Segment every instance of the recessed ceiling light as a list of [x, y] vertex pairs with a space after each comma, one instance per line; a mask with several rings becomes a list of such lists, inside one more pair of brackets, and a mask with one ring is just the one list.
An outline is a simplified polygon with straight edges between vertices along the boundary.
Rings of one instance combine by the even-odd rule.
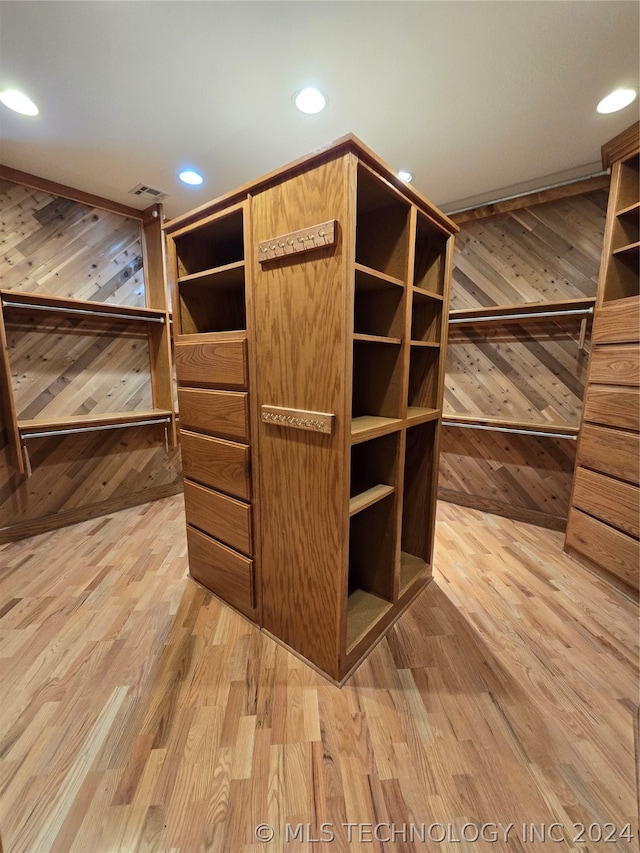
[[178, 176], [182, 182], [191, 186], [200, 186], [203, 182], [203, 176], [194, 170], [188, 169], [181, 171]]
[[413, 174], [406, 170], [400, 170], [398, 173], [398, 177], [403, 181], [409, 183], [413, 180]]
[[620, 110], [632, 103], [635, 99], [637, 95], [637, 91], [633, 89], [625, 88], [616, 90], [601, 100], [597, 106], [597, 111], [602, 114], [609, 114]]
[[37, 115], [39, 111], [37, 106], [24, 94], [16, 90], [7, 90], [0, 93], [0, 101], [9, 108], [19, 113], [30, 116]]
[[326, 105], [326, 96], [319, 89], [312, 87], [306, 87], [296, 93], [294, 100], [296, 107], [302, 112], [308, 114], [316, 114], [322, 111]]

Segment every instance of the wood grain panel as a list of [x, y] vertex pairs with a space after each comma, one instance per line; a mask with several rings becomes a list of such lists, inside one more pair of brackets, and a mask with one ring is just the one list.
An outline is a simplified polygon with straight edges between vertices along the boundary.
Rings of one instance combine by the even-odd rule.
[[584, 466], [638, 485], [640, 481], [639, 471], [640, 465], [640, 436], [633, 433], [586, 424], [582, 428], [580, 439], [579, 450], [580, 465]]
[[581, 561], [587, 560], [619, 578], [635, 590], [639, 589], [640, 544], [637, 540], [584, 513], [572, 508], [570, 512], [566, 543], [567, 553], [576, 553]]
[[192, 576], [214, 593], [221, 596], [233, 606], [250, 615], [254, 607], [253, 561], [212, 539], [194, 528], [187, 526], [187, 537], [189, 557], [189, 571]]
[[188, 523], [246, 555], [252, 555], [251, 507], [244, 503], [189, 481], [184, 481], [185, 512]]
[[[337, 219], [337, 246], [317, 250], [307, 256], [270, 262], [255, 272], [256, 350], [262, 354], [256, 384], [261, 404], [336, 414], [333, 435], [295, 431], [264, 423], [260, 424], [262, 525], [263, 623], [268, 630], [332, 675], [337, 676], [336, 650], [344, 577], [336, 561], [346, 554], [348, 493], [342, 463], [345, 453], [347, 413], [343, 411], [346, 394], [346, 364], [335, 355], [350, 349], [352, 322], [344, 287], [348, 278], [346, 265], [354, 251], [344, 225], [348, 222], [344, 160], [338, 160], [295, 176], [283, 184], [256, 194], [253, 200], [254, 234], [256, 242], [319, 222]], [[322, 624], [314, 617], [321, 608], [327, 615]], [[295, 537], [298, 529], [305, 530], [305, 537]]]
[[637, 342], [640, 338], [640, 296], [603, 303], [598, 309], [593, 330], [593, 343], [630, 343]]
[[181, 427], [241, 440], [249, 438], [249, 419], [248, 394], [241, 392], [188, 389], [184, 388], [178, 390]]
[[640, 431], [640, 393], [639, 389], [622, 388], [590, 387], [585, 399], [584, 414], [584, 420], [589, 422], [632, 430]]
[[590, 383], [609, 385], [629, 386], [637, 388], [640, 384], [640, 346], [634, 345], [596, 345], [592, 354], [589, 373], [589, 379]]
[[203, 343], [189, 343], [177, 342], [175, 346], [176, 371], [179, 385], [216, 386], [235, 388], [246, 388], [248, 380], [246, 350], [246, 338], [234, 340], [211, 341]]
[[181, 429], [180, 439], [184, 477], [189, 479], [247, 501], [250, 499], [249, 446], [201, 435]]
[[640, 493], [637, 488], [631, 485], [578, 466], [576, 470], [572, 505], [638, 539], [640, 535]]
[[[463, 224], [455, 244], [450, 308], [460, 310], [596, 297], [608, 194], [604, 188], [592, 191], [522, 207], [526, 199], [517, 207]], [[449, 327], [443, 415], [451, 414], [498, 418], [520, 422], [566, 425], [573, 428], [579, 426], [587, 371], [588, 351], [580, 349], [581, 318], [568, 318], [504, 324], [490, 323]], [[575, 444], [571, 442], [521, 437], [462, 429], [444, 429], [439, 494], [494, 511], [521, 517], [523, 513], [540, 522], [563, 526], [568, 512]]]

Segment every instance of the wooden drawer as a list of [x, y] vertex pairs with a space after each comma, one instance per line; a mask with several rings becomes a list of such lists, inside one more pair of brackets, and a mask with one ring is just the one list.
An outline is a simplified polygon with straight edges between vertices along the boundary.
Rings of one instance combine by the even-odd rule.
[[187, 534], [190, 575], [214, 593], [233, 606], [246, 613], [255, 607], [253, 571], [253, 561], [229, 548], [188, 525]]
[[184, 496], [187, 523], [196, 527], [233, 548], [247, 555], [252, 555], [251, 509], [248, 504], [206, 488], [185, 479], [184, 486]]
[[586, 393], [583, 416], [584, 420], [601, 424], [640, 431], [640, 390], [630, 388], [604, 388], [589, 386]]
[[581, 433], [578, 450], [578, 464], [638, 485], [639, 481], [640, 455], [640, 443], [638, 434], [593, 425], [585, 423]]
[[180, 439], [184, 477], [218, 490], [246, 500], [250, 499], [249, 446], [181, 430]]
[[234, 439], [249, 441], [249, 419], [248, 394], [244, 392], [184, 389], [178, 391], [180, 422], [182, 428], [205, 432]]
[[607, 346], [595, 346], [591, 358], [589, 373], [589, 383], [638, 387], [640, 383], [640, 347], [636, 345], [616, 345]]
[[566, 549], [584, 557], [589, 561], [621, 579], [635, 589], [639, 588], [639, 576], [640, 550], [638, 541], [591, 517], [576, 509], [572, 509], [569, 514], [566, 541]]
[[229, 340], [188, 343], [177, 342], [175, 347], [176, 372], [179, 385], [239, 388], [246, 388], [248, 383], [246, 349], [246, 339]]
[[575, 476], [573, 498], [573, 504], [586, 512], [636, 538], [640, 537], [640, 490], [635, 486], [583, 468], [578, 468]]
[[594, 343], [630, 343], [637, 342], [640, 338], [640, 296], [606, 302], [601, 307], [597, 309], [594, 323], [592, 339]]

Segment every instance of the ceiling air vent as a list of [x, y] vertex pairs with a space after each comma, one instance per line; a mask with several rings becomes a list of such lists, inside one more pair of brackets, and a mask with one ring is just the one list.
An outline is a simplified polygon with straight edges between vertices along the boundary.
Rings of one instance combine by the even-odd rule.
[[169, 193], [163, 191], [141, 183], [129, 191], [129, 193], [151, 201], [161, 201], [169, 197]]

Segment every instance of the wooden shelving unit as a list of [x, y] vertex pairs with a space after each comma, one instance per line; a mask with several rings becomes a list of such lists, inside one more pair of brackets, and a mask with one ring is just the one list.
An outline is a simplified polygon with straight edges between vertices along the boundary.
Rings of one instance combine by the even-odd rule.
[[612, 575], [637, 591], [639, 587], [640, 549], [639, 543], [640, 491], [640, 307], [639, 256], [640, 185], [639, 181], [640, 133], [637, 123], [602, 147], [604, 168], [611, 168], [611, 185], [593, 334], [593, 343], [578, 446], [565, 549], [579, 559]]
[[[397, 179], [392, 171], [352, 136], [166, 225], [175, 316], [181, 428], [200, 453], [184, 467], [191, 575], [337, 682], [342, 682], [418, 591], [429, 581], [432, 552], [449, 281], [454, 225], [415, 191]], [[234, 466], [233, 489], [202, 461], [205, 452]]]
[[[164, 256], [160, 226], [161, 206], [155, 205], [151, 210], [140, 212], [143, 253], [147, 266], [146, 308], [62, 297], [49, 294], [0, 289], [0, 393], [5, 411], [12, 459], [19, 474], [31, 474], [31, 469], [26, 442], [32, 438], [118, 428], [159, 424], [166, 428], [165, 440], [167, 445], [175, 446], [170, 333], [170, 316], [168, 312], [164, 279]], [[70, 414], [64, 411], [45, 417], [28, 418], [20, 417], [16, 405], [6, 333], [7, 324], [26, 316], [37, 318], [40, 314], [56, 317], [70, 317], [88, 324], [98, 334], [118, 335], [121, 329], [138, 325], [147, 334], [153, 408], [143, 408], [120, 412], [92, 412], [81, 414]]]

